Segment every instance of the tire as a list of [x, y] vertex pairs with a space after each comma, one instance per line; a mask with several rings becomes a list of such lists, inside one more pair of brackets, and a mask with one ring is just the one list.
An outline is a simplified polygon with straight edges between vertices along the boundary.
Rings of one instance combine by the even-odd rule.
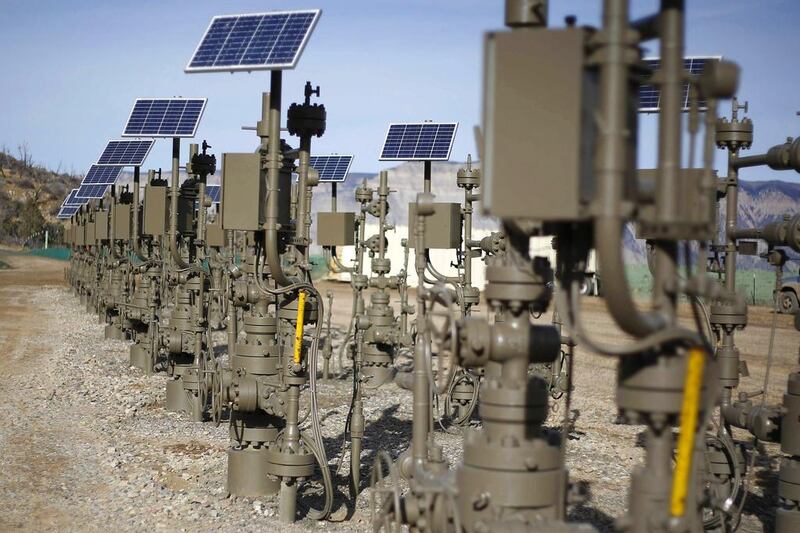
[[800, 309], [800, 303], [797, 296], [793, 290], [789, 289], [781, 292], [779, 296], [779, 312], [786, 314], [796, 314]]

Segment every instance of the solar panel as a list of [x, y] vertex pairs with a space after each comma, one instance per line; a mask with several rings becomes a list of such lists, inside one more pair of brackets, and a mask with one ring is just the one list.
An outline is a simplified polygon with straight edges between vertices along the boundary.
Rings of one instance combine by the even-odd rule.
[[78, 210], [81, 206], [62, 206], [57, 214], [57, 218], [62, 219], [67, 219], [73, 216]]
[[127, 137], [194, 137], [200, 119], [207, 101], [205, 98], [138, 98], [135, 102], [122, 136]]
[[221, 189], [220, 185], [207, 185], [205, 191], [206, 197], [210, 197], [213, 203], [220, 203], [220, 197]]
[[398, 123], [390, 124], [379, 160], [385, 161], [438, 160], [445, 161], [449, 159], [451, 150], [458, 124], [454, 123], [441, 123], [426, 122], [422, 123]]
[[104, 166], [92, 165], [89, 171], [84, 178], [76, 194], [76, 198], [86, 199], [97, 198], [102, 198], [110, 185], [114, 184], [123, 168], [122, 166]]
[[141, 166], [149, 153], [154, 143], [154, 140], [110, 140], [107, 144], [96, 164], [99, 166]]
[[74, 189], [72, 189], [62, 204], [62, 206], [80, 206], [87, 202], [84, 200], [82, 201], [76, 197], [78, 191], [78, 187]]
[[[639, 112], [652, 113], [660, 111], [660, 90], [657, 86], [650, 84], [642, 84], [639, 90]], [[688, 57], [684, 59], [684, 68], [690, 75], [695, 76], [699, 75], [708, 61], [720, 61], [721, 56], [701, 56], [697, 57]], [[682, 111], [689, 111], [689, 83], [685, 83], [683, 87], [682, 104]], [[646, 66], [654, 72], [660, 68], [660, 58], [646, 58], [643, 61]], [[698, 109], [703, 112], [707, 107], [705, 100], [698, 100]]]
[[217, 16], [212, 19], [204, 35], [185, 70], [187, 72], [274, 70], [294, 68], [313, 29], [320, 15], [321, 10], [290, 11]]
[[317, 156], [311, 156], [309, 164], [313, 168], [319, 173], [319, 178], [321, 182], [344, 182], [348, 173], [353, 160], [353, 155], [319, 155]]

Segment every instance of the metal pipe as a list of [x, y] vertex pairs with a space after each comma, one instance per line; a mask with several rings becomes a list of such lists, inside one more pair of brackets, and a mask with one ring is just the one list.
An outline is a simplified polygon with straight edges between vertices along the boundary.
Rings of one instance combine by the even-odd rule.
[[738, 174], [738, 169], [733, 165], [738, 152], [738, 148], [733, 150], [729, 150], [728, 165], [728, 175], [726, 185], [726, 210], [725, 233], [726, 244], [725, 251], [725, 288], [732, 295], [736, 289], [736, 264], [737, 250], [735, 234], [736, 230], [738, 215], [738, 187], [739, 183]]
[[464, 208], [463, 212], [464, 222], [464, 240], [463, 244], [464, 256], [464, 278], [463, 282], [465, 287], [471, 287], [472, 279], [472, 268], [471, 264], [472, 258], [472, 248], [470, 243], [472, 242], [472, 230], [473, 196], [469, 188], [465, 186], [464, 193]]
[[109, 208], [110, 226], [109, 243], [110, 247], [111, 257], [114, 261], [117, 259], [115, 240], [115, 231], [116, 207], [117, 203], [116, 194], [116, 185], [112, 185], [110, 189], [111, 200]]
[[[681, 169], [681, 131], [684, 79], [684, 0], [662, 0], [660, 16], [661, 37], [660, 41], [661, 57], [660, 71], [661, 77], [660, 92], [658, 178], [656, 185], [656, 215], [661, 224], [670, 224], [676, 221], [678, 206], [679, 177]], [[676, 320], [676, 309], [677, 295], [668, 291], [666, 286], [674, 281], [677, 275], [677, 242], [670, 240], [655, 240], [654, 244], [656, 248], [656, 269], [653, 294], [656, 306], [666, 321], [672, 323]]]
[[310, 206], [307, 196], [309, 188], [307, 184], [308, 180], [309, 158], [311, 146], [310, 136], [304, 135], [300, 138], [298, 178], [297, 210], [296, 221], [296, 232], [297, 236], [303, 239], [305, 243], [302, 247], [303, 253], [307, 252], [307, 240], [306, 242], [308, 227], [308, 213]]
[[379, 177], [379, 188], [378, 190], [379, 200], [379, 257], [382, 261], [385, 257], [385, 244], [385, 220], [386, 216], [387, 200], [389, 192], [388, 183], [388, 171], [381, 171]]
[[755, 155], [743, 157], [734, 157], [731, 164], [734, 169], [738, 169], [748, 167], [768, 165], [767, 154], [763, 154]]
[[190, 266], [182, 259], [177, 248], [177, 217], [179, 189], [180, 145], [180, 138], [173, 138], [172, 151], [171, 195], [170, 200], [169, 248], [170, 253], [178, 268], [185, 269]]
[[[416, 271], [418, 276], [417, 299], [417, 336], [414, 354], [413, 383], [412, 434], [412, 459], [411, 476], [417, 466], [423, 466], [427, 461], [427, 450], [428, 434], [430, 430], [431, 403], [430, 398], [431, 391], [426, 368], [427, 362], [424, 354], [428, 347], [425, 301], [425, 289], [423, 283], [426, 264], [425, 253], [425, 218], [420, 212], [422, 207], [418, 198], [415, 232], [416, 247], [415, 254]], [[426, 186], [429, 190], [430, 182], [426, 179]], [[426, 169], [429, 169], [429, 162], [426, 161]], [[428, 191], [422, 195], [431, 196]]]
[[424, 163], [423, 173], [424, 187], [423, 192], [427, 193], [431, 193], [431, 168], [432, 162], [426, 159], [423, 163]]
[[280, 225], [278, 220], [279, 206], [279, 192], [280, 188], [279, 179], [281, 165], [280, 124], [282, 77], [282, 72], [274, 69], [271, 73], [270, 93], [264, 93], [262, 97], [262, 122], [266, 119], [268, 131], [267, 162], [267, 204], [266, 221], [264, 226], [265, 236], [265, 254], [271, 277], [281, 286], [287, 286], [293, 284], [283, 271], [280, 258], [278, 232]]
[[[229, 358], [235, 351], [235, 347], [238, 337], [238, 326], [237, 309], [233, 302], [229, 300], [228, 305], [228, 322], [227, 326], [228, 342], [228, 350]], [[235, 237], [233, 229], [226, 232], [227, 244], [226, 248], [229, 255], [229, 260], [232, 266], [235, 264]]]
[[133, 189], [133, 215], [132, 248], [138, 260], [142, 261], [141, 254], [139, 227], [140, 184], [140, 166], [134, 166]]
[[626, 332], [637, 337], [643, 337], [664, 327], [665, 323], [662, 317], [655, 313], [642, 313], [637, 311], [625, 273], [621, 236], [624, 226], [621, 203], [628, 158], [628, 137], [631, 133], [627, 118], [627, 104], [629, 80], [628, 64], [625, 57], [628, 47], [626, 40], [628, 29], [628, 0], [604, 0], [603, 22], [607, 43], [603, 61], [600, 66], [599, 122], [603, 125], [598, 134], [595, 167], [597, 179], [597, 200], [599, 211], [594, 225], [596, 253], [604, 273], [606, 288], [606, 305], [615, 322]]

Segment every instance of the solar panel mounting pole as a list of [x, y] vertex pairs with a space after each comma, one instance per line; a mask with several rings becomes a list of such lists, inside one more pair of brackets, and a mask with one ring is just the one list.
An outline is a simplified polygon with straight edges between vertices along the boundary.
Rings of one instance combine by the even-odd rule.
[[177, 216], [178, 206], [179, 184], [180, 160], [180, 137], [174, 137], [172, 143], [172, 156], [170, 202], [170, 219], [169, 242], [169, 249], [173, 259], [178, 268], [185, 269], [190, 266], [183, 260], [177, 247]]
[[133, 211], [132, 247], [134, 253], [139, 261], [145, 261], [141, 256], [139, 225], [140, 186], [140, 166], [134, 166], [133, 185], [133, 203], [132, 207]]

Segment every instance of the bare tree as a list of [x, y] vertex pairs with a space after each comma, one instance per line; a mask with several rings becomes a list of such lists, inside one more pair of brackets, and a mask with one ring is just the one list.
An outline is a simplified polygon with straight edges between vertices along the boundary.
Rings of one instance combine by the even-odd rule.
[[23, 165], [24, 170], [30, 169], [32, 165], [32, 156], [29, 145], [27, 141], [17, 146], [18, 152], [20, 157], [19, 158]]

